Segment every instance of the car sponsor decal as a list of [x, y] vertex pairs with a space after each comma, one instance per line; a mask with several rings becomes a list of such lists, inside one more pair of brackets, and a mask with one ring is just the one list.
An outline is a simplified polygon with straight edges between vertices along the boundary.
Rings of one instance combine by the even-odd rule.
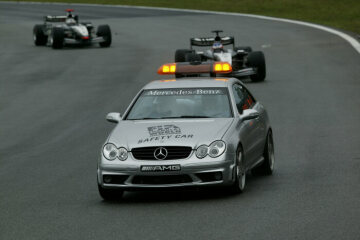
[[144, 165], [140, 167], [140, 171], [145, 172], [162, 172], [175, 171], [179, 171], [181, 170], [181, 166], [178, 164], [176, 165]]
[[158, 125], [160, 126], [156, 126], [148, 127], [149, 134], [151, 137], [155, 136], [168, 135], [177, 134], [181, 134], [181, 129], [178, 127], [174, 125]]
[[194, 134], [186, 134], [182, 133], [180, 128], [177, 126], [169, 124], [170, 125], [164, 125], [152, 126], [147, 128], [149, 133], [150, 137], [143, 138], [138, 140], [138, 144], [145, 143], [147, 143], [157, 141], [163, 142], [164, 140], [177, 139], [188, 139], [193, 138]]

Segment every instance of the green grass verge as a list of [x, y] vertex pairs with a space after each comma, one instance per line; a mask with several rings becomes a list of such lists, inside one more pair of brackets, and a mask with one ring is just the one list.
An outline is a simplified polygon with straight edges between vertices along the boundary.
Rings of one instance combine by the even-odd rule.
[[[246, 13], [285, 18], [306, 21], [326, 25], [360, 34], [360, 0], [54, 0], [37, 0], [40, 2], [52, 2], [85, 3], [114, 4], [144, 6], [166, 7], [218, 11]], [[23, 0], [26, 1], [37, 1], [35, 0]]]

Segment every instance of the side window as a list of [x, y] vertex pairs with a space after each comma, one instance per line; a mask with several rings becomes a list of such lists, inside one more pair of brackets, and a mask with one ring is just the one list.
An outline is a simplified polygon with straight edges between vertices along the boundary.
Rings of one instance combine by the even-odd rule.
[[239, 84], [234, 84], [232, 89], [235, 100], [236, 105], [239, 113], [241, 113], [243, 109], [243, 105], [244, 101], [245, 100], [242, 86], [238, 85]]
[[243, 110], [251, 108], [255, 105], [256, 101], [255, 100], [252, 96], [247, 89], [243, 88], [242, 89], [244, 96], [244, 101], [242, 107]]

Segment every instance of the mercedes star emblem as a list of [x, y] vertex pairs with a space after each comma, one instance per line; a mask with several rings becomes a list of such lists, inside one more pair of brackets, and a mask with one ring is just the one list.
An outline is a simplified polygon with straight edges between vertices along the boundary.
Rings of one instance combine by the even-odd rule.
[[168, 153], [168, 152], [164, 147], [160, 147], [156, 149], [155, 149], [154, 153], [154, 157], [158, 160], [163, 160], [167, 157]]

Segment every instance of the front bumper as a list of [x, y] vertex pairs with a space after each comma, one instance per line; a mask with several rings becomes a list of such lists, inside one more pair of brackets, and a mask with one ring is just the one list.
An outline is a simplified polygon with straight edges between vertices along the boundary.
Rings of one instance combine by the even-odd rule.
[[[188, 159], [163, 161], [149, 160], [135, 160], [130, 153], [128, 159], [123, 162], [118, 160], [112, 161], [108, 161], [102, 156], [98, 166], [97, 174], [98, 178], [98, 183], [104, 188], [120, 188], [124, 190], [150, 189], [153, 188], [172, 188], [212, 186], [227, 186], [233, 184], [234, 155], [230, 154], [224, 154], [217, 158], [206, 157], [203, 159], [198, 159], [193, 152]], [[180, 165], [181, 170], [175, 171], [151, 172], [145, 172], [141, 171], [141, 166], [163, 166]]]

